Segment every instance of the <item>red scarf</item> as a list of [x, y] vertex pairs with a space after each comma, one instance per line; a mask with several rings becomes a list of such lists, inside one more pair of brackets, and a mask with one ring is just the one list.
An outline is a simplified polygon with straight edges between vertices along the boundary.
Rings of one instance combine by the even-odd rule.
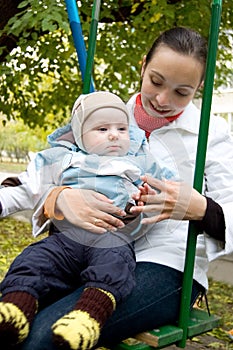
[[141, 94], [138, 94], [136, 98], [136, 103], [134, 111], [134, 116], [139, 127], [146, 132], [146, 137], [148, 138], [153, 130], [158, 129], [165, 125], [166, 125], [175, 120], [181, 115], [183, 111], [176, 115], [171, 117], [153, 117], [147, 114], [145, 110], [143, 108], [141, 100]]

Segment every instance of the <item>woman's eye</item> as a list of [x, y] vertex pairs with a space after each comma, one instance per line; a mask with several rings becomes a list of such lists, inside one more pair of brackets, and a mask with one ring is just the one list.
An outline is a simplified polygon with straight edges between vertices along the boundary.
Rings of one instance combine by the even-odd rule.
[[152, 84], [156, 86], [161, 86], [162, 84], [160, 82], [154, 81], [152, 79]]
[[190, 94], [189, 93], [177, 90], [176, 93], [181, 96], [186, 97]]

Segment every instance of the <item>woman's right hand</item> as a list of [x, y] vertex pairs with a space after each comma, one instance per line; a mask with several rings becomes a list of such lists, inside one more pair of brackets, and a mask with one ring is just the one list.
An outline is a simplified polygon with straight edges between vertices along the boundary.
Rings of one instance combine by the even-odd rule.
[[202, 220], [206, 212], [207, 202], [206, 198], [186, 183], [168, 180], [159, 180], [148, 175], [140, 177], [144, 183], [144, 187], [140, 185], [139, 189], [140, 191], [132, 196], [134, 200], [139, 201], [139, 205], [131, 208], [131, 213], [146, 213], [150, 215], [146, 218], [143, 218], [141, 222], [144, 224], [152, 224], [166, 219], [183, 220], [193, 220], [198, 221]]
[[92, 232], [101, 234], [107, 231], [115, 231], [119, 228], [124, 227], [124, 223], [120, 220], [112, 215], [110, 214], [114, 214], [118, 216], [123, 216], [127, 214], [121, 209], [113, 205], [113, 201], [109, 199], [105, 196], [101, 194], [91, 190], [81, 189], [76, 189], [66, 188], [61, 192], [57, 198], [56, 203], [56, 210], [58, 210], [64, 215], [65, 219], [74, 225]]

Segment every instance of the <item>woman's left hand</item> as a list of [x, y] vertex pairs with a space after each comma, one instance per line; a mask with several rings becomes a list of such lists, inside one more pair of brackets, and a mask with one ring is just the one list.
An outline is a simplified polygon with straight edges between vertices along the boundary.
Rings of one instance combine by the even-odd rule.
[[[149, 224], [161, 221], [169, 218], [177, 220], [200, 220], [204, 217], [207, 205], [207, 199], [189, 185], [183, 182], [179, 182], [163, 179], [165, 180], [159, 180], [148, 175], [141, 178], [145, 185], [139, 187], [139, 192], [133, 196], [133, 199], [139, 201], [139, 205], [131, 208], [131, 213], [137, 213], [141, 212], [149, 214], [149, 217], [141, 219], [143, 224]], [[145, 205], [141, 204], [145, 203]]]

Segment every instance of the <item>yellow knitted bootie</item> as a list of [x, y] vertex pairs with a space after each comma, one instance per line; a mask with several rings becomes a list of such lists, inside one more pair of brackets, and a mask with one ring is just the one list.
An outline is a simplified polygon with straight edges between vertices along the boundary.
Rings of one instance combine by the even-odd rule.
[[0, 335], [1, 345], [3, 349], [13, 346], [20, 343], [25, 340], [29, 333], [30, 325], [36, 311], [37, 303], [36, 299], [29, 294], [24, 292], [15, 292], [13, 293], [9, 293], [5, 295], [0, 303]]
[[86, 288], [84, 291], [76, 305], [75, 309], [60, 319], [52, 326], [54, 343], [61, 348], [65, 349], [78, 350], [76, 349], [84, 350], [91, 349], [98, 341], [101, 329], [106, 321], [110, 316], [115, 308], [115, 298], [111, 293], [97, 288]]
[[17, 344], [21, 342], [28, 336], [29, 330], [29, 323], [26, 317], [22, 311], [15, 305], [10, 303], [0, 302], [0, 335], [1, 343], [5, 346]]
[[55, 341], [61, 347], [74, 350], [77, 349], [89, 349], [93, 347], [96, 343], [99, 338], [100, 332], [100, 324], [85, 311], [78, 310], [74, 310], [69, 313], [60, 319], [54, 324], [52, 328], [54, 336]]

